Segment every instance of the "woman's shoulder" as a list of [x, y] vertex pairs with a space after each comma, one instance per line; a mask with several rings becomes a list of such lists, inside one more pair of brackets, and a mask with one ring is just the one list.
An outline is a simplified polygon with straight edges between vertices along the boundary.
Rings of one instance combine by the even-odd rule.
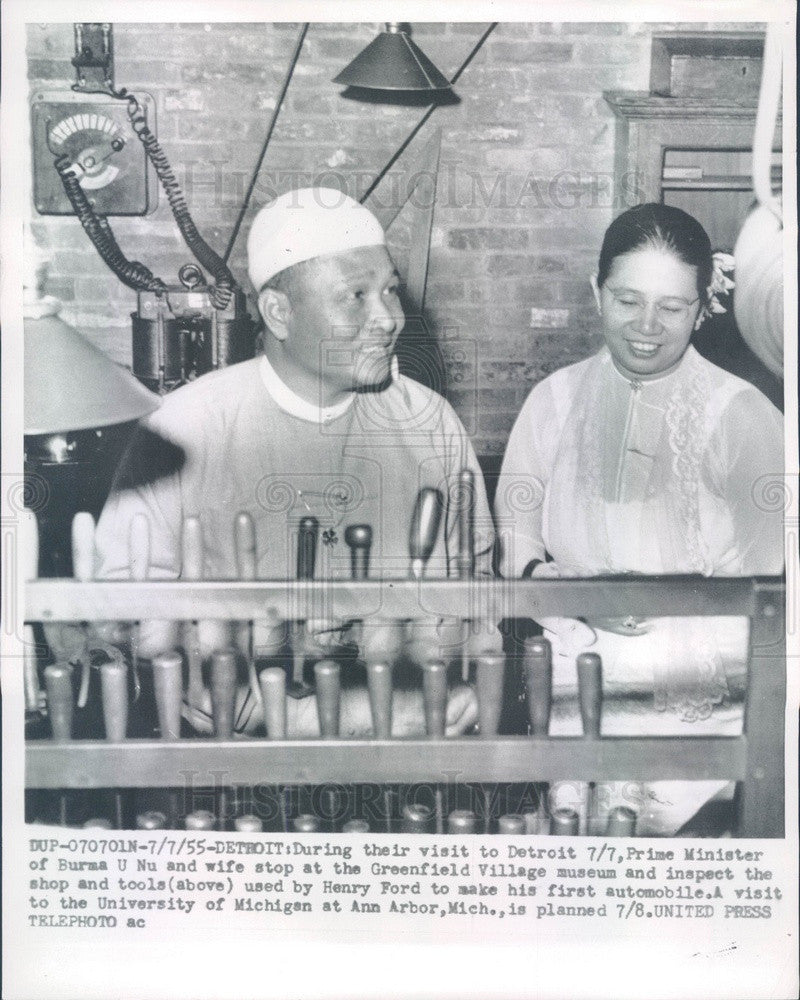
[[709, 416], [721, 418], [725, 415], [757, 414], [763, 417], [778, 422], [783, 421], [780, 412], [757, 387], [744, 379], [729, 372], [704, 358], [694, 348], [690, 347], [692, 367], [701, 374], [705, 387], [707, 410]]
[[719, 435], [732, 436], [742, 441], [760, 439], [768, 449], [783, 438], [783, 415], [757, 387], [707, 360], [691, 348], [693, 354], [690, 363], [696, 376], [693, 394], [704, 415], [704, 423], [711, 436], [709, 440], [714, 448]]

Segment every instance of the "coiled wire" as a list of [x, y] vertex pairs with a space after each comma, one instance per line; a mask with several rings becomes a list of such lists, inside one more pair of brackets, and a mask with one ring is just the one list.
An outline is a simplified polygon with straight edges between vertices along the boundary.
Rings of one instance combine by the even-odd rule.
[[223, 260], [205, 241], [195, 227], [183, 194], [166, 156], [156, 138], [147, 126], [146, 118], [136, 97], [125, 89], [110, 91], [114, 97], [127, 102], [127, 111], [133, 130], [142, 143], [164, 189], [174, 217], [187, 245], [201, 265], [212, 275], [215, 283], [209, 290], [213, 305], [218, 309], [223, 309], [228, 305], [236, 286], [235, 279]]
[[138, 291], [146, 290], [161, 294], [165, 292], [167, 286], [139, 261], [129, 261], [122, 252], [105, 217], [96, 214], [72, 169], [71, 158], [62, 154], [55, 158], [54, 165], [60, 176], [67, 196], [79, 221], [105, 263], [125, 285]]

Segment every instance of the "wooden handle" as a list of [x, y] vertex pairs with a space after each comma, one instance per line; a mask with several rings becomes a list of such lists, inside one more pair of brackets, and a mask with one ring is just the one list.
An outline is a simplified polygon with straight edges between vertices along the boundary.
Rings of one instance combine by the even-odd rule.
[[201, 522], [198, 516], [188, 516], [183, 519], [181, 538], [181, 555], [182, 559], [181, 576], [183, 580], [201, 580], [203, 576], [203, 543]]
[[351, 819], [344, 823], [342, 827], [342, 833], [366, 833], [370, 832], [370, 826], [365, 820], [359, 819]]
[[401, 822], [401, 833], [433, 833], [434, 813], [429, 806], [417, 803], [410, 803], [403, 807]]
[[550, 641], [541, 637], [526, 639], [524, 644], [523, 665], [525, 675], [529, 718], [532, 735], [548, 735], [552, 698], [552, 657]]
[[328, 788], [322, 787], [319, 791], [320, 795], [319, 800], [320, 804], [318, 808], [323, 821], [322, 826], [323, 830], [333, 831], [338, 823], [342, 821], [346, 812], [343, 796], [344, 790], [340, 790], [334, 787]]
[[470, 810], [455, 810], [448, 815], [447, 824], [447, 834], [472, 834], [476, 832], [477, 819], [474, 812]]
[[82, 824], [82, 829], [104, 829], [109, 830], [113, 829], [113, 824], [107, 819], [103, 817], [91, 817]]
[[[257, 561], [255, 527], [252, 517], [246, 512], [240, 512], [236, 518], [234, 527], [237, 575], [240, 580], [255, 580], [257, 576]], [[254, 658], [252, 654], [252, 623], [248, 621], [238, 623], [237, 636], [233, 643], [241, 649], [246, 650], [248, 681], [250, 691], [258, 707], [263, 709], [263, 706]]]
[[459, 578], [464, 579], [471, 578], [474, 574], [474, 529], [475, 507], [475, 480], [474, 473], [469, 469], [463, 469], [460, 473], [458, 479], [458, 504], [457, 513], [458, 535], [457, 563]]
[[72, 669], [68, 664], [59, 663], [48, 665], [44, 670], [45, 683], [47, 694], [47, 702], [53, 740], [60, 742], [70, 741], [72, 737], [73, 713]]
[[151, 830], [162, 829], [166, 829], [167, 820], [166, 816], [163, 812], [157, 811], [147, 811], [136, 816], [136, 825], [138, 829]]
[[297, 558], [297, 580], [309, 580], [314, 578], [317, 539], [319, 528], [319, 523], [316, 517], [310, 516], [301, 519], [299, 524]]
[[478, 702], [479, 726], [480, 736], [485, 738], [497, 735], [502, 707], [503, 685], [505, 658], [503, 654], [484, 654], [478, 658], [476, 672], [476, 691]]
[[161, 738], [169, 740], [178, 739], [180, 735], [180, 728], [182, 697], [181, 657], [175, 650], [156, 655], [152, 661], [154, 688]]
[[[183, 519], [181, 534], [181, 578], [188, 581], [198, 581], [204, 578], [204, 552], [201, 521], [198, 516], [190, 515]], [[187, 690], [187, 703], [194, 708], [201, 708], [203, 700], [202, 660], [199, 627], [195, 621], [186, 621], [184, 625], [184, 642], [187, 658], [188, 677]], [[164, 731], [162, 724], [162, 736]]]
[[606, 835], [611, 836], [631, 837], [635, 835], [635, 829], [637, 818], [636, 812], [628, 807], [615, 807], [609, 811], [607, 822]]
[[129, 531], [129, 556], [130, 578], [135, 581], [142, 581], [147, 580], [150, 566], [150, 526], [147, 516], [140, 512], [135, 514], [131, 521]]
[[351, 576], [353, 580], [362, 580], [368, 578], [370, 556], [373, 534], [371, 526], [366, 524], [350, 525], [345, 529], [344, 537], [346, 543], [349, 547], [351, 555]]
[[430, 660], [422, 666], [423, 696], [426, 730], [428, 736], [435, 739], [443, 738], [445, 734], [447, 699], [447, 669], [445, 663], [440, 660]]
[[600, 737], [602, 697], [602, 666], [600, 657], [594, 653], [580, 653], [577, 658], [577, 665], [580, 708], [584, 736], [591, 738]]
[[237, 577], [242, 580], [255, 580], [257, 576], [257, 561], [255, 527], [253, 520], [250, 514], [246, 512], [239, 512], [236, 517], [234, 529], [237, 570]]
[[258, 817], [251, 814], [247, 814], [236, 817], [234, 821], [234, 829], [238, 832], [261, 832], [263, 829], [263, 821]]
[[89, 581], [93, 579], [94, 571], [94, 548], [95, 522], [90, 512], [82, 511], [75, 514], [72, 521], [71, 530], [71, 542], [73, 573], [74, 578], [81, 581]]
[[212, 812], [205, 810], [197, 810], [186, 815], [185, 820], [185, 826], [187, 830], [214, 830], [216, 823], [216, 817]]
[[340, 714], [340, 668], [338, 664], [331, 661], [322, 661], [315, 664], [314, 669], [316, 684], [316, 697], [321, 738], [335, 738], [339, 736]]
[[543, 804], [536, 810], [527, 810], [521, 814], [525, 825], [525, 833], [528, 835], [545, 835], [549, 833], [549, 818]]
[[578, 813], [570, 809], [557, 809], [552, 813], [550, 821], [550, 835], [573, 836], [578, 835], [579, 827], [579, 817]]
[[417, 578], [421, 578], [426, 564], [431, 555], [437, 540], [443, 505], [442, 493], [437, 489], [427, 487], [420, 490], [413, 510], [409, 535], [409, 551], [412, 575]]
[[215, 736], [219, 739], [230, 739], [233, 733], [234, 713], [237, 684], [236, 652], [230, 649], [215, 651], [211, 660], [210, 684], [214, 730]]
[[121, 742], [126, 738], [128, 714], [127, 665], [119, 660], [105, 663], [101, 667], [101, 685], [103, 714], [106, 737], [110, 742]]
[[522, 835], [526, 833], [526, 822], [524, 816], [517, 814], [506, 814], [499, 817], [498, 822], [498, 834], [509, 835]]
[[316, 816], [309, 814], [300, 814], [293, 819], [293, 829], [298, 832], [320, 832], [320, 820]]
[[286, 740], [287, 729], [286, 673], [281, 667], [269, 667], [261, 671], [259, 675], [259, 682], [262, 695], [265, 727], [268, 738], [272, 740]]
[[39, 536], [38, 521], [35, 513], [31, 509], [24, 507], [20, 515], [17, 531], [17, 552], [22, 579], [26, 582], [38, 579], [39, 553]]
[[391, 739], [393, 694], [392, 679], [392, 667], [390, 663], [380, 662], [368, 662], [366, 666], [368, 689], [373, 732], [376, 739]]
[[37, 712], [40, 708], [40, 690], [38, 668], [37, 646], [33, 626], [27, 624], [23, 626], [23, 674], [25, 709], [29, 712]]

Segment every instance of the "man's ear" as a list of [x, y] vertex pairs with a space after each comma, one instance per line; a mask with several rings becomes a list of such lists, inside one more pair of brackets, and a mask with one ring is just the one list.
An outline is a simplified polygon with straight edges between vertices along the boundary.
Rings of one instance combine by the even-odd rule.
[[284, 292], [273, 288], [264, 288], [258, 298], [258, 310], [266, 328], [277, 339], [282, 341], [287, 339], [289, 332], [289, 321], [291, 314], [291, 306], [288, 295]]
[[590, 277], [590, 282], [594, 296], [598, 312], [598, 313], [602, 315], [601, 293], [598, 285], [597, 278], [598, 277], [597, 273], [593, 273]]

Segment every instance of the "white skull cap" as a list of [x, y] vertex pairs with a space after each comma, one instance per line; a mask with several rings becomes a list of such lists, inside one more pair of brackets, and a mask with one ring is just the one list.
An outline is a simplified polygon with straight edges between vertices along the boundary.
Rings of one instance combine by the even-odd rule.
[[307, 187], [286, 192], [259, 210], [252, 222], [247, 241], [248, 275], [257, 292], [271, 277], [290, 266], [315, 258], [364, 247], [387, 245], [381, 223], [367, 208], [337, 189], [321, 187]]

